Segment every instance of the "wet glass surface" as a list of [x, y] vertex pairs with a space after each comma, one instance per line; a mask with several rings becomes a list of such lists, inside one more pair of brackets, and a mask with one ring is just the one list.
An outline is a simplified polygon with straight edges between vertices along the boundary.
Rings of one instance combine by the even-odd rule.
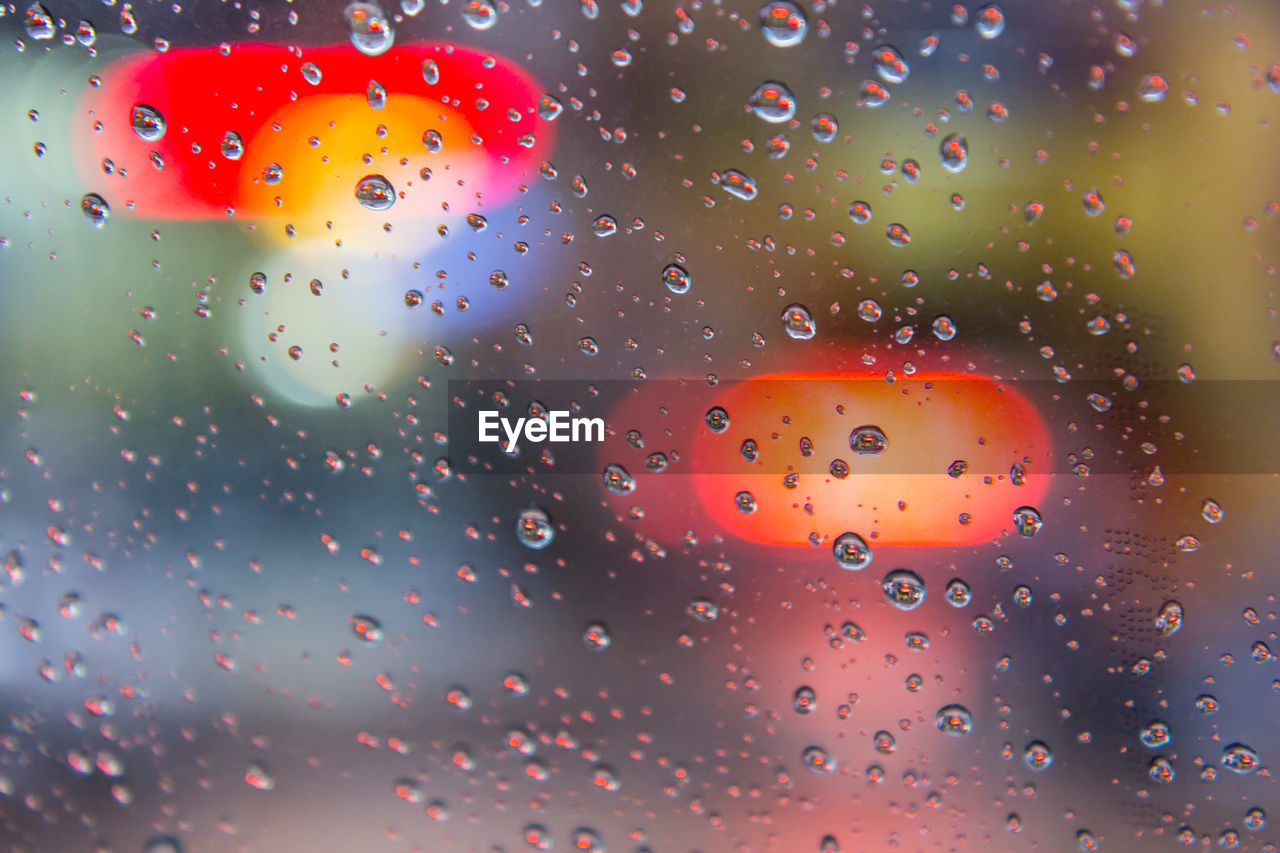
[[[1271, 2], [1073, 2], [574, 2], [131, 3], [51, 1], [1, 8], [0, 105], [0, 849], [16, 851], [651, 851], [1274, 850], [1280, 677], [1276, 631], [1280, 339], [1275, 278], [1280, 242], [1280, 7]], [[558, 413], [584, 421], [577, 441], [483, 439], [480, 412], [552, 430]]]

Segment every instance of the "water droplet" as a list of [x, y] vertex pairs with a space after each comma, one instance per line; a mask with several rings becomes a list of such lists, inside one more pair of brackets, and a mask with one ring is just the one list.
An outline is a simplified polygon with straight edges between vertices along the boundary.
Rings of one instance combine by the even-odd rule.
[[39, 2], [31, 4], [26, 10], [24, 16], [24, 29], [28, 36], [35, 40], [47, 40], [53, 38], [57, 30], [57, 25], [53, 17]]
[[809, 686], [802, 686], [797, 688], [793, 696], [793, 706], [796, 712], [802, 714], [811, 714], [817, 709], [816, 698], [816, 694], [813, 688]]
[[837, 136], [839, 127], [836, 118], [828, 113], [821, 113], [812, 118], [811, 127], [815, 140], [821, 143], [829, 143]]
[[467, 24], [477, 30], [486, 30], [492, 28], [497, 23], [497, 10], [490, 0], [469, 0], [463, 8], [463, 17]]
[[853, 532], [845, 532], [836, 538], [833, 545], [833, 553], [838, 564], [844, 569], [857, 571], [866, 567], [872, 560], [872, 553], [870, 547], [863, 537]]
[[582, 636], [583, 643], [589, 648], [595, 651], [603, 651], [611, 645], [611, 636], [607, 627], [601, 622], [592, 622], [585, 627]]
[[1224, 512], [1222, 508], [1215, 500], [1206, 498], [1202, 503], [1201, 512], [1202, 517], [1208, 522], [1212, 524], [1218, 524], [1224, 519]]
[[1162, 721], [1153, 721], [1141, 730], [1139, 737], [1142, 743], [1147, 747], [1153, 749], [1158, 749], [1170, 743], [1171, 737], [1168, 725]]
[[881, 107], [891, 99], [891, 92], [878, 82], [873, 80], [863, 80], [859, 90], [859, 104], [871, 108]]
[[665, 266], [662, 271], [662, 279], [668, 290], [676, 294], [682, 294], [688, 291], [691, 285], [691, 277], [687, 270], [680, 265], [672, 263]]
[[591, 227], [594, 234], [598, 237], [603, 237], [612, 235], [617, 232], [617, 222], [614, 217], [606, 214], [598, 217], [594, 220]]
[[1132, 254], [1126, 250], [1121, 249], [1114, 252], [1113, 259], [1114, 265], [1121, 278], [1128, 279], [1132, 278], [1136, 273], [1136, 266]]
[[731, 195], [743, 200], [749, 201], [755, 198], [758, 192], [758, 187], [754, 179], [739, 170], [729, 169], [719, 174], [719, 183], [722, 188]]
[[361, 0], [348, 4], [344, 10], [344, 14], [349, 30], [350, 41], [360, 52], [368, 56], [376, 56], [384, 53], [392, 47], [394, 39], [394, 33], [391, 23], [379, 5]]
[[1158, 102], [1164, 100], [1167, 95], [1169, 88], [1168, 80], [1163, 76], [1157, 73], [1150, 73], [1143, 76], [1138, 87], [1139, 96], [1146, 102]]
[[549, 546], [555, 538], [555, 529], [547, 512], [537, 506], [524, 509], [519, 513], [516, 523], [516, 534], [520, 542], [527, 547], [536, 550], [540, 550]]
[[807, 18], [799, 6], [789, 0], [773, 0], [762, 6], [760, 14], [762, 32], [769, 43], [774, 46], [787, 47], [799, 44], [805, 37], [807, 30]]
[[422, 76], [424, 81], [427, 85], [434, 85], [438, 83], [440, 78], [440, 74], [439, 67], [435, 60], [428, 58], [422, 60], [421, 67]]
[[81, 211], [95, 228], [102, 228], [110, 217], [110, 208], [106, 201], [99, 195], [95, 193], [87, 193], [81, 198], [80, 205]]
[[1019, 534], [1025, 537], [1034, 537], [1043, 526], [1043, 518], [1036, 508], [1028, 506], [1023, 506], [1013, 511], [1013, 520], [1015, 528]]
[[370, 108], [378, 110], [385, 108], [387, 99], [387, 92], [384, 86], [383, 86], [375, 80], [370, 80], [366, 87], [366, 100]]
[[227, 131], [223, 136], [220, 145], [220, 150], [223, 157], [229, 160], [239, 160], [243, 156], [244, 150], [244, 144], [240, 135], [234, 131]]
[[1260, 759], [1257, 753], [1250, 747], [1241, 743], [1233, 743], [1224, 748], [1221, 760], [1222, 764], [1234, 772], [1242, 775], [1254, 772], [1260, 765]]
[[719, 613], [719, 609], [717, 605], [705, 598], [696, 598], [690, 602], [687, 608], [688, 614], [701, 622], [707, 623], [715, 621], [718, 617]]
[[899, 84], [906, 81], [910, 73], [910, 68], [903, 55], [895, 46], [888, 44], [883, 44], [872, 50], [872, 57], [874, 68], [881, 79], [888, 83]]
[[853, 201], [848, 208], [848, 214], [851, 220], [858, 224], [866, 224], [872, 217], [872, 209], [868, 202], [862, 201]]
[[885, 755], [893, 754], [896, 750], [896, 740], [891, 733], [885, 730], [879, 730], [873, 734], [872, 739], [873, 748], [878, 752]]
[[363, 177], [355, 186], [355, 197], [364, 208], [376, 211], [384, 211], [392, 207], [396, 199], [396, 192], [388, 180], [381, 175], [374, 174]]
[[966, 137], [959, 133], [952, 133], [943, 138], [940, 144], [940, 163], [948, 172], [957, 173], [964, 170], [967, 164], [969, 154]]
[[972, 591], [968, 583], [959, 578], [955, 578], [948, 583], [945, 589], [944, 598], [954, 607], [961, 608], [967, 605], [972, 600]]
[[547, 121], [552, 121], [559, 117], [562, 113], [564, 108], [562, 102], [554, 96], [548, 93], [541, 96], [539, 100], [537, 110], [540, 118]]
[[878, 427], [873, 425], [862, 425], [851, 431], [849, 440], [850, 448], [854, 453], [863, 456], [879, 456], [887, 449], [888, 441], [886, 434]]
[[621, 464], [615, 463], [610, 463], [605, 466], [602, 476], [604, 487], [613, 493], [620, 495], [630, 493], [635, 490], [635, 480]]
[[77, 42], [83, 46], [87, 47], [91, 47], [96, 43], [97, 35], [96, 30], [91, 22], [84, 20], [80, 20], [77, 25], [75, 35]]
[[939, 340], [948, 341], [954, 338], [957, 333], [957, 329], [953, 319], [946, 315], [940, 315], [933, 320], [932, 329], [934, 334]]
[[711, 432], [717, 434], [722, 433], [727, 430], [730, 424], [729, 414], [721, 407], [717, 406], [708, 410], [705, 415], [705, 421]]
[[322, 79], [322, 72], [316, 64], [311, 62], [304, 62], [299, 69], [305, 81], [314, 86], [319, 85]]
[[375, 644], [382, 641], [383, 635], [381, 624], [371, 616], [357, 614], [349, 617], [349, 622], [353, 635], [364, 643]]
[[917, 607], [925, 600], [926, 594], [925, 584], [918, 574], [907, 569], [896, 569], [886, 574], [882, 580], [881, 585], [886, 598], [895, 606], [903, 610], [911, 610]]
[[823, 748], [815, 745], [805, 748], [801, 755], [802, 764], [812, 772], [819, 774], [829, 774], [835, 771], [837, 764], [835, 758]]
[[804, 340], [812, 339], [816, 334], [816, 325], [812, 316], [807, 308], [799, 303], [788, 306], [783, 312], [781, 318], [786, 333], [793, 339]]
[[734, 503], [739, 512], [743, 514], [750, 514], [755, 512], [757, 508], [757, 504], [753, 494], [749, 491], [744, 490], [737, 493], [734, 497]]
[[935, 719], [935, 723], [938, 729], [944, 734], [952, 736], [961, 736], [969, 734], [974, 726], [971, 712], [963, 706], [958, 704], [950, 704], [938, 709]]
[[1177, 776], [1175, 770], [1169, 759], [1163, 756], [1158, 756], [1152, 759], [1148, 768], [1148, 775], [1154, 781], [1161, 784], [1168, 784], [1173, 782]]
[[427, 151], [433, 153], [439, 152], [443, 146], [443, 139], [441, 134], [437, 130], [429, 129], [423, 132], [422, 138], [423, 144]]
[[1042, 741], [1037, 740], [1029, 742], [1024, 749], [1023, 758], [1024, 762], [1028, 768], [1035, 772], [1043, 772], [1053, 763], [1054, 756], [1049, 746]]
[[1257, 806], [1248, 810], [1245, 815], [1244, 821], [1244, 825], [1247, 830], [1254, 832], [1262, 830], [1267, 825], [1267, 817], [1265, 811]]
[[130, 119], [133, 130], [138, 137], [147, 142], [156, 142], [164, 136], [166, 128], [166, 122], [159, 110], [146, 104], [138, 103], [132, 107]]
[[1002, 8], [997, 4], [990, 4], [981, 7], [974, 13], [974, 22], [975, 28], [981, 37], [988, 40], [997, 38], [1005, 29], [1005, 18]]
[[756, 116], [770, 123], [783, 123], [793, 118], [796, 112], [796, 100], [794, 94], [785, 84], [775, 81], [765, 81], [753, 92], [748, 101], [748, 106]]
[[265, 765], [260, 762], [252, 762], [247, 766], [244, 776], [245, 782], [256, 789], [264, 791], [269, 791], [273, 789], [275, 784]]
[[1178, 600], [1171, 600], [1164, 603], [1157, 614], [1155, 626], [1161, 637], [1169, 637], [1176, 633], [1182, 626], [1184, 618], [1184, 607]]

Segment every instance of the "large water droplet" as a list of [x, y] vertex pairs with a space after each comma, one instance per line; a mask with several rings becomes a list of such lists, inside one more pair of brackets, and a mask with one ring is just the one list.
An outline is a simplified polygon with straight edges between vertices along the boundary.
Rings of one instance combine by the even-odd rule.
[[99, 195], [95, 193], [86, 193], [80, 200], [80, 209], [95, 228], [102, 228], [106, 223], [110, 215], [110, 208], [107, 202]]
[[787, 47], [796, 45], [803, 41], [807, 31], [807, 19], [801, 8], [789, 0], [773, 0], [762, 6], [760, 14], [762, 32], [769, 43], [779, 47]]
[[1176, 633], [1182, 626], [1184, 618], [1184, 607], [1178, 600], [1171, 600], [1164, 603], [1157, 614], [1155, 621], [1155, 626], [1161, 637], [1169, 637]]
[[357, 0], [346, 6], [343, 13], [348, 25], [351, 44], [362, 53], [369, 56], [376, 56], [384, 53], [392, 47], [394, 40], [394, 32], [390, 21], [378, 4], [361, 0]]
[[895, 606], [903, 610], [911, 610], [917, 607], [926, 599], [926, 588], [923, 579], [913, 571], [906, 569], [896, 569], [886, 574], [882, 580], [881, 585], [886, 598]]
[[1171, 742], [1171, 734], [1168, 725], [1162, 721], [1153, 721], [1142, 729], [1139, 735], [1141, 742], [1147, 747], [1153, 749], [1161, 748]]
[[154, 107], [139, 102], [132, 107], [130, 118], [131, 124], [136, 135], [147, 142], [155, 142], [163, 138], [166, 128], [166, 123], [163, 115]]
[[950, 704], [939, 709], [935, 718], [935, 723], [938, 729], [944, 734], [952, 736], [961, 736], [969, 734], [974, 726], [971, 712], [964, 706], [957, 704]]
[[1045, 770], [1052, 764], [1054, 757], [1052, 750], [1042, 741], [1037, 740], [1028, 743], [1024, 749], [1023, 758], [1027, 767], [1035, 772], [1041, 772]]
[[1257, 753], [1250, 747], [1241, 743], [1233, 743], [1224, 748], [1221, 763], [1229, 769], [1238, 774], [1248, 774], [1253, 772], [1260, 766], [1260, 759]]
[[849, 570], [860, 570], [866, 567], [872, 560], [872, 553], [870, 547], [863, 537], [853, 532], [845, 532], [836, 538], [833, 545], [833, 553], [838, 564], [843, 568]]
[[910, 68], [903, 55], [895, 46], [888, 44], [883, 44], [872, 50], [872, 59], [877, 74], [886, 82], [896, 84], [905, 82], [910, 74]]
[[28, 36], [35, 40], [47, 40], [53, 38], [57, 30], [57, 24], [53, 17], [39, 2], [31, 4], [26, 10], [24, 16], [24, 29]]
[[688, 291], [691, 285], [691, 276], [682, 266], [674, 263], [665, 266], [662, 272], [662, 281], [672, 293], [682, 294]]
[[357, 184], [355, 190], [355, 197], [364, 208], [376, 211], [384, 211], [392, 207], [396, 199], [396, 193], [390, 182], [382, 175], [373, 174], [363, 177]]
[[486, 30], [492, 28], [497, 23], [497, 10], [490, 0], [469, 0], [463, 8], [463, 17], [468, 25], [477, 30]]
[[886, 434], [878, 427], [873, 425], [862, 425], [851, 431], [849, 440], [850, 448], [854, 453], [864, 456], [879, 456], [887, 449], [888, 441]]
[[812, 339], [816, 334], [816, 325], [812, 316], [807, 308], [799, 303], [788, 306], [783, 312], [781, 318], [786, 333], [793, 339], [804, 340]]
[[785, 84], [775, 81], [765, 81], [753, 92], [748, 101], [748, 106], [756, 116], [769, 123], [782, 123], [794, 118], [796, 111], [796, 100], [794, 94]]
[[220, 145], [220, 150], [223, 157], [229, 160], [239, 160], [243, 156], [244, 150], [244, 144], [240, 135], [234, 131], [227, 131], [223, 136]]
[[1043, 518], [1036, 508], [1024, 505], [1013, 512], [1013, 522], [1018, 533], [1025, 537], [1035, 536], [1043, 526]]
[[805, 748], [801, 755], [802, 764], [812, 772], [820, 774], [829, 774], [835, 771], [837, 763], [834, 757], [822, 747], [816, 745]]
[[602, 475], [603, 484], [607, 490], [615, 494], [627, 494], [635, 490], [635, 481], [624, 466], [618, 463], [610, 463], [605, 466]]
[[608, 628], [601, 622], [592, 622], [585, 627], [582, 636], [583, 644], [595, 651], [603, 651], [611, 645], [612, 640]]
[[1005, 30], [1005, 16], [1001, 7], [997, 4], [990, 4], [981, 7], [974, 13], [974, 24], [977, 31], [983, 39], [995, 39]]
[[758, 187], [754, 179], [739, 170], [729, 169], [719, 174], [719, 183], [728, 193], [740, 199], [749, 201], [755, 198], [758, 192]]
[[948, 135], [941, 141], [939, 149], [941, 165], [950, 172], [957, 173], [965, 169], [968, 159], [969, 152], [966, 138], [961, 133], [953, 133]]
[[555, 530], [546, 511], [538, 507], [530, 507], [521, 511], [517, 517], [516, 526], [517, 537], [522, 544], [532, 549], [539, 550], [548, 547], [555, 538]]

